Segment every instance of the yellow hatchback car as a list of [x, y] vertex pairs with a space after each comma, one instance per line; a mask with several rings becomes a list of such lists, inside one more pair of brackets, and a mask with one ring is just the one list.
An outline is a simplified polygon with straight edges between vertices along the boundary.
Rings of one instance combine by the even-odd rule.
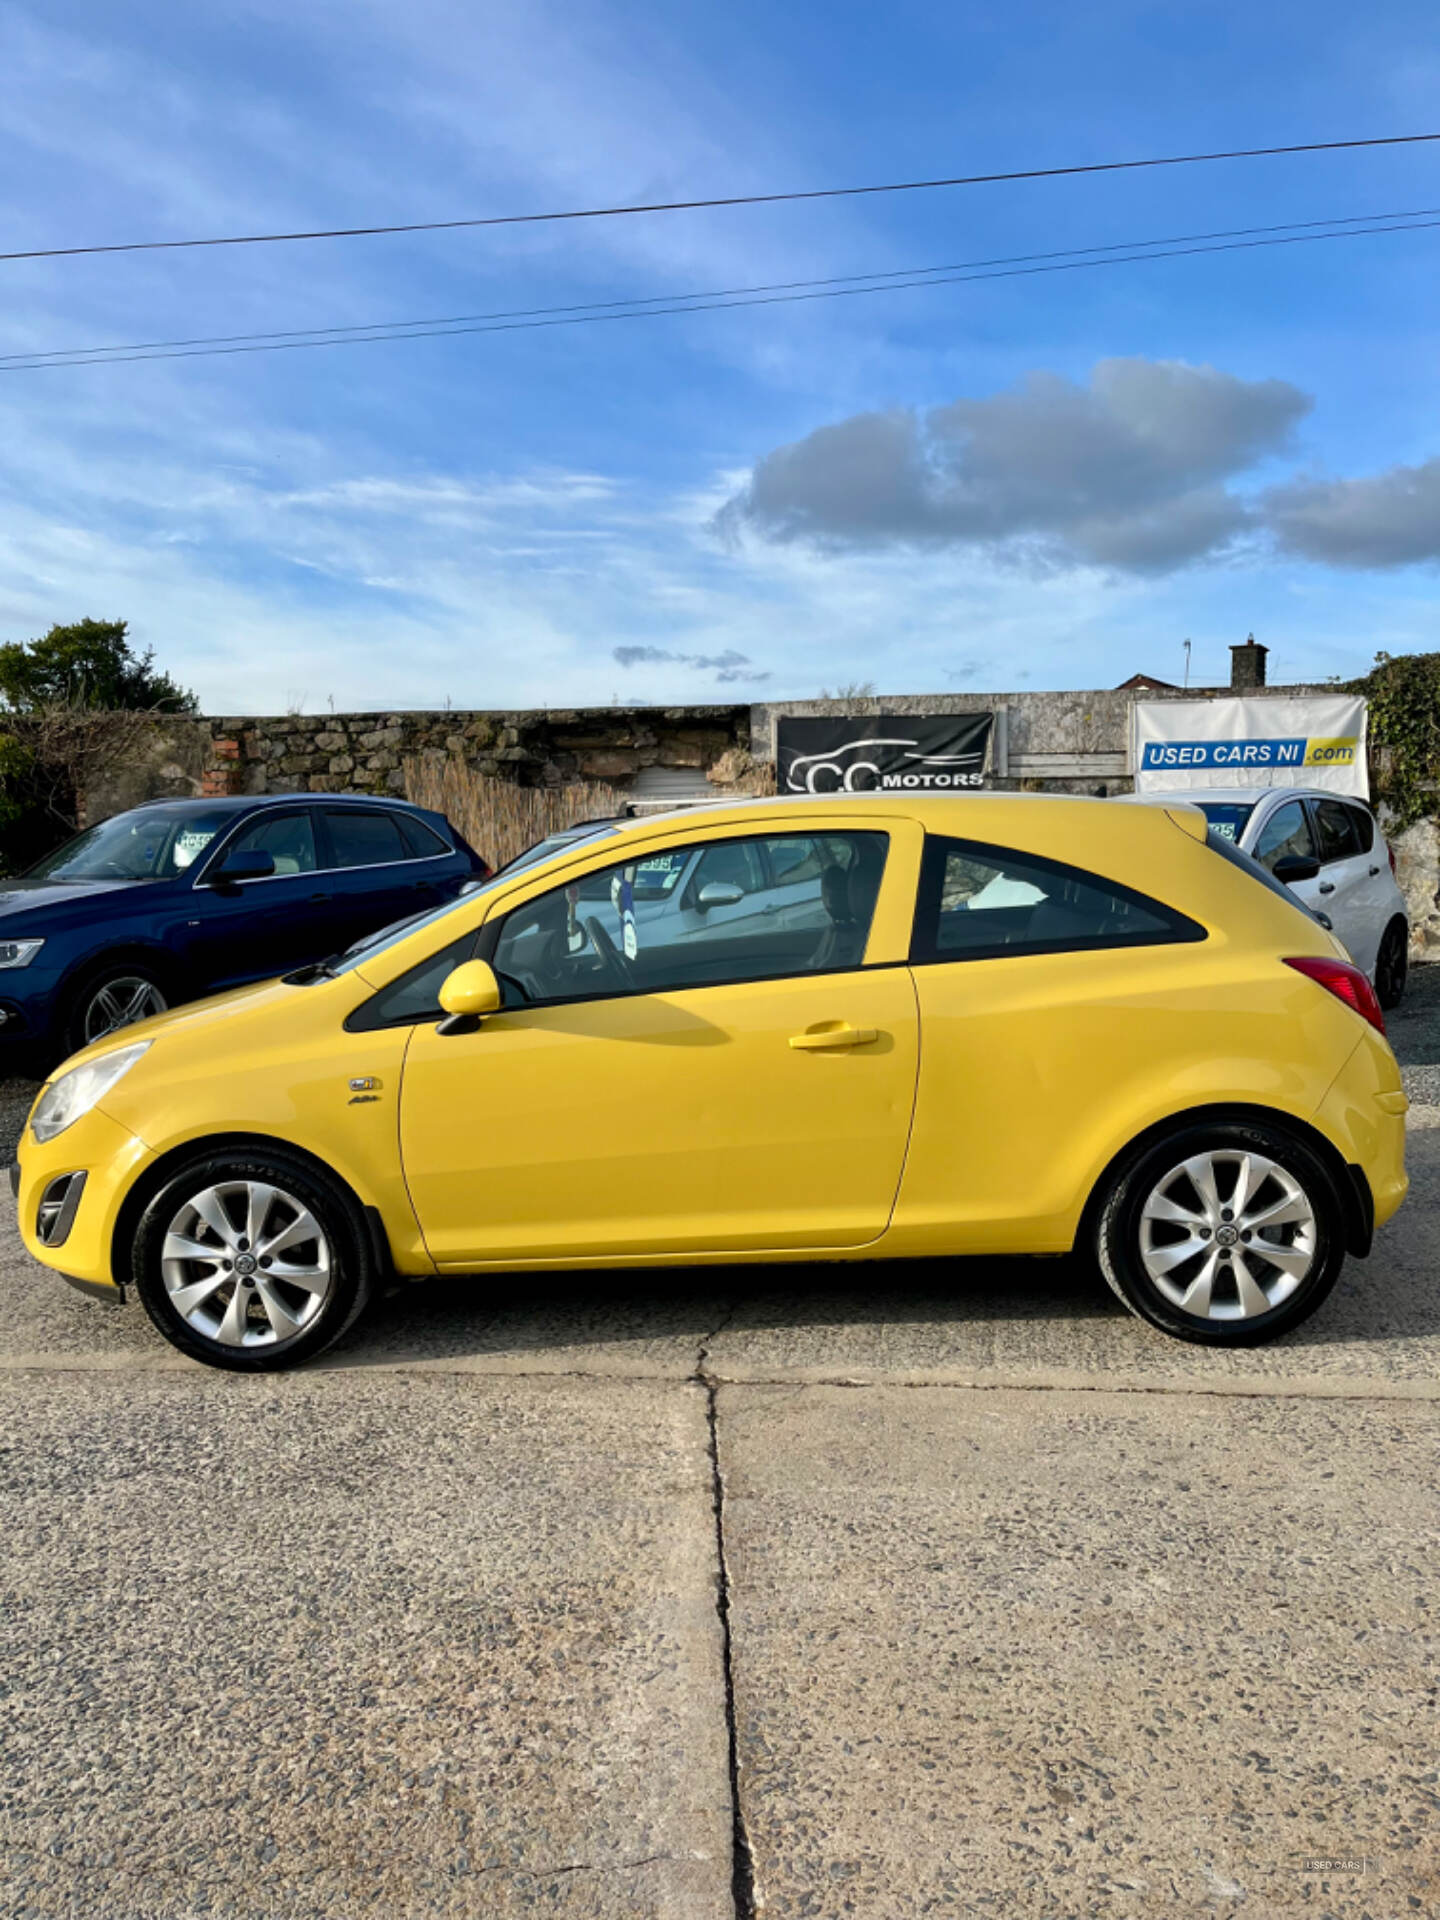
[[1304, 1320], [1404, 1198], [1404, 1092], [1370, 985], [1323, 926], [1262, 870], [1212, 835], [1198, 810], [1016, 795], [865, 795], [751, 802], [577, 830], [440, 910], [388, 929], [328, 963], [143, 1022], [74, 1056], [35, 1102], [14, 1174], [24, 1242], [40, 1261], [113, 1300], [133, 1284], [157, 1328], [184, 1353], [225, 1369], [278, 1369], [313, 1357], [356, 1321], [382, 1277], [587, 1266], [1010, 1254], [1091, 1254], [1125, 1305], [1171, 1335], [1214, 1344], [1264, 1341]]

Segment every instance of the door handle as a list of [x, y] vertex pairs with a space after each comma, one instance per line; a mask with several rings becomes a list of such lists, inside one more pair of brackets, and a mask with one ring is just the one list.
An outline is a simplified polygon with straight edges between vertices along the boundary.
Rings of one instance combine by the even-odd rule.
[[1318, 891], [1322, 894], [1329, 894], [1335, 891], [1335, 884], [1327, 881], [1321, 881]]
[[877, 1030], [872, 1028], [857, 1028], [841, 1023], [834, 1026], [815, 1028], [789, 1038], [789, 1045], [792, 1049], [821, 1051], [845, 1049], [873, 1043], [878, 1037]]
[[1380, 865], [1370, 865], [1369, 870], [1369, 877], [1376, 877], [1381, 871]]
[[317, 892], [308, 897], [311, 904], [326, 903], [331, 897], [328, 893], [322, 892]]

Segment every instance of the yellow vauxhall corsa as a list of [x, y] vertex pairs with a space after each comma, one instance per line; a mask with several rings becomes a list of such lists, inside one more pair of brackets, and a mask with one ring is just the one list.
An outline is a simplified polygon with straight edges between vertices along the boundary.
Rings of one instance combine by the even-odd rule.
[[755, 802], [575, 830], [440, 911], [399, 925], [321, 966], [140, 1023], [73, 1056], [35, 1102], [14, 1173], [24, 1242], [37, 1259], [114, 1300], [131, 1284], [165, 1338], [195, 1359], [234, 1370], [278, 1369], [315, 1356], [356, 1320], [381, 1277], [548, 1267], [1086, 1252], [1129, 1308], [1171, 1335], [1220, 1345], [1266, 1340], [1305, 1319], [1404, 1198], [1404, 1092], [1371, 987], [1326, 929], [1262, 870], [1211, 836], [1200, 812], [1031, 796], [869, 794]]

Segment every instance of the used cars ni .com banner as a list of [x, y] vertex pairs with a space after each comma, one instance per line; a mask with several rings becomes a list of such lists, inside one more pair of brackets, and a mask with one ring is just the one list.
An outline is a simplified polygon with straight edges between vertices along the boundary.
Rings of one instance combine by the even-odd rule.
[[933, 716], [872, 714], [842, 718], [780, 717], [777, 724], [777, 786], [780, 793], [819, 793], [843, 791], [961, 791], [985, 786], [993, 717], [989, 712]]
[[1242, 787], [1321, 787], [1368, 799], [1366, 748], [1366, 702], [1357, 696], [1336, 696], [1216, 699], [1212, 701], [1136, 702], [1134, 709], [1134, 773], [1137, 793]]

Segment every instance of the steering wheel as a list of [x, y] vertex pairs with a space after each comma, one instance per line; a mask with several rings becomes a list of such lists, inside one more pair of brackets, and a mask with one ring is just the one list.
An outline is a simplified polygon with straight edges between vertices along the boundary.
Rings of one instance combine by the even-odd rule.
[[585, 923], [588, 929], [592, 948], [601, 963], [602, 969], [612, 982], [627, 991], [632, 985], [632, 976], [628, 961], [622, 955], [598, 919], [587, 919]]

